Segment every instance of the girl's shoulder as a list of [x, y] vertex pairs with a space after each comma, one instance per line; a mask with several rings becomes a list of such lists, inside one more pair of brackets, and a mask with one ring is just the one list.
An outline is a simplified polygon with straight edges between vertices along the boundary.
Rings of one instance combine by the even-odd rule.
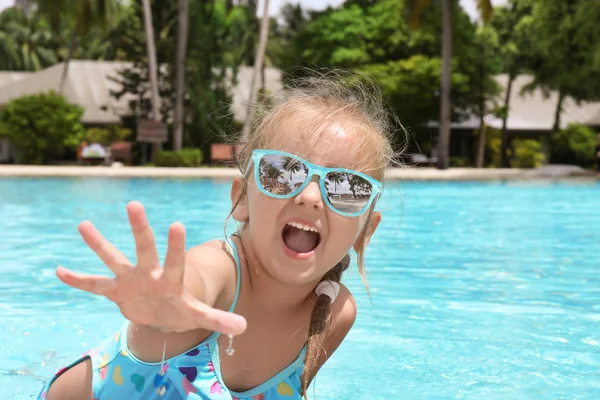
[[230, 249], [229, 245], [223, 240], [212, 240], [193, 247], [186, 252], [186, 268], [184, 278], [184, 283], [188, 291], [197, 298], [210, 306], [218, 308], [219, 299], [232, 297], [235, 292], [238, 272], [239, 268], [237, 258]]
[[331, 336], [327, 343], [331, 346], [330, 349], [334, 351], [351, 329], [356, 319], [357, 313], [357, 307], [356, 302], [351, 292], [344, 284], [340, 283], [340, 291], [335, 301], [331, 307], [331, 319], [332, 323], [331, 330]]

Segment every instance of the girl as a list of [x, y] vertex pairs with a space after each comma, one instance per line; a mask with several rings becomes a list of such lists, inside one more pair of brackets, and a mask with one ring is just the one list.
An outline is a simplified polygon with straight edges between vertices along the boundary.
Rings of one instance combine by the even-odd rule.
[[78, 226], [83, 239], [113, 273], [114, 278], [83, 275], [58, 267], [57, 274], [64, 284], [105, 297], [116, 303], [127, 321], [119, 332], [57, 373], [43, 388], [38, 399], [54, 400], [125, 399], [301, 399], [317, 372], [344, 339], [356, 318], [356, 306], [350, 291], [339, 282], [350, 261], [349, 250], [355, 249], [359, 271], [363, 277], [363, 253], [382, 216], [373, 210], [382, 192], [384, 169], [392, 158], [385, 113], [378, 96], [370, 96], [364, 86], [355, 84], [351, 90], [337, 80], [313, 79], [299, 89], [288, 91], [272, 109], [261, 113], [239, 157], [242, 176], [231, 183], [231, 215], [240, 225], [234, 236], [201, 244], [185, 253], [185, 228], [178, 222], [170, 227], [164, 269], [160, 266], [154, 238], [142, 205], [134, 201], [126, 207], [136, 245], [137, 260], [135, 267], [87, 221]]

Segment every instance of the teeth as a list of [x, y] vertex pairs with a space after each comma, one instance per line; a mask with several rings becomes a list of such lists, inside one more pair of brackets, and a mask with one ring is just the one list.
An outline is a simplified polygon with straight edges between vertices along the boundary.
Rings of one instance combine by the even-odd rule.
[[296, 222], [291, 222], [287, 224], [296, 228], [301, 229], [305, 231], [312, 231], [318, 233], [318, 231], [314, 228], [310, 226], [304, 225], [300, 223]]

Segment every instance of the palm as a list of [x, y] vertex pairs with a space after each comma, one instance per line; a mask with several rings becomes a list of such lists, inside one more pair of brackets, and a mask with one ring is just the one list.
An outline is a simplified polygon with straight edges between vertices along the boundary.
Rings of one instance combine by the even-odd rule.
[[80, 232], [84, 240], [114, 274], [115, 278], [78, 274], [59, 267], [56, 274], [64, 283], [79, 289], [103, 296], [116, 303], [124, 316], [130, 321], [142, 325], [159, 326], [164, 331], [181, 332], [201, 328], [231, 334], [241, 334], [245, 328], [245, 322], [233, 314], [212, 308], [201, 302], [186, 290], [183, 283], [185, 264], [185, 231], [183, 225], [177, 223], [172, 225], [169, 231], [168, 247], [164, 268], [161, 268], [153, 235], [141, 204], [133, 203], [128, 206], [129, 217], [136, 244], [137, 262], [136, 267], [96, 230], [91, 223], [85, 222], [80, 225]]

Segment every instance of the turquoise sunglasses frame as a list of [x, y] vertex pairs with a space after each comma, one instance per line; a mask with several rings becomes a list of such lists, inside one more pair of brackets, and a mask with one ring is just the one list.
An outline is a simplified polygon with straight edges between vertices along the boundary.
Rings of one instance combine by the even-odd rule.
[[[271, 150], [264, 150], [254, 150], [251, 157], [254, 168], [254, 174], [256, 185], [262, 193], [272, 198], [285, 199], [293, 197], [299, 193], [312, 181], [315, 175], [319, 176], [319, 184], [322, 196], [328, 206], [333, 212], [346, 217], [356, 217], [362, 215], [380, 196], [382, 192], [382, 183], [375, 179], [363, 173], [353, 170], [341, 168], [329, 168], [316, 165], [309, 162], [296, 155], [281, 151]], [[307, 177], [304, 183], [291, 193], [284, 195], [274, 194], [264, 189], [260, 183], [260, 159], [266, 155], [278, 155], [292, 158], [302, 163], [308, 167]], [[341, 172], [354, 174], [364, 179], [371, 184], [372, 190], [370, 198], [360, 211], [353, 213], [344, 212], [335, 208], [326, 195], [325, 178], [329, 172]], [[246, 172], [246, 176], [252, 166], [250, 164]]]

